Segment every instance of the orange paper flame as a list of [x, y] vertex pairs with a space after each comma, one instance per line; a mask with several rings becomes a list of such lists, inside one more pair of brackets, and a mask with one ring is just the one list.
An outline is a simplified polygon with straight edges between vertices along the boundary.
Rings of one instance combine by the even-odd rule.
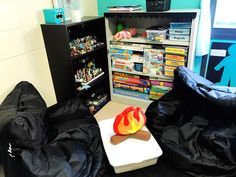
[[128, 107], [121, 113], [117, 115], [113, 125], [113, 129], [116, 134], [120, 135], [124, 135], [136, 133], [139, 130], [145, 125], [146, 121], [146, 117], [142, 110], [138, 107], [134, 108], [135, 107]]

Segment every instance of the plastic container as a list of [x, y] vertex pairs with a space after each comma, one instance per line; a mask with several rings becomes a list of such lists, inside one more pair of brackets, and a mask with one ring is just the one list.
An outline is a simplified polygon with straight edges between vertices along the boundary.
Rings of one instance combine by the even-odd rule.
[[170, 24], [170, 28], [177, 28], [175, 29], [179, 28], [177, 29], [182, 28], [191, 28], [191, 23], [189, 22], [171, 22]]
[[170, 6], [171, 0], [146, 0], [146, 11], [149, 12], [162, 11], [166, 11], [170, 9]]
[[146, 30], [147, 36], [147, 40], [150, 41], [164, 42], [164, 41], [166, 38], [167, 29], [163, 29], [165, 30]]
[[180, 35], [184, 35], [182, 34], [187, 35], [191, 34], [190, 33], [190, 29], [186, 28], [187, 29], [182, 28], [184, 29], [178, 28], [170, 28], [169, 30], [169, 34]]
[[168, 35], [169, 40], [176, 41], [181, 41], [188, 42], [190, 40], [190, 36], [188, 35], [177, 35], [172, 34]]

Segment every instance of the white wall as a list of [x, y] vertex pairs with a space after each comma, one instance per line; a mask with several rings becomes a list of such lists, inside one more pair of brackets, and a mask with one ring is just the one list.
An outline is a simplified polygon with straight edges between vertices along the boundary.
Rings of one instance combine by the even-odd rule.
[[49, 106], [55, 103], [56, 101], [46, 54], [41, 31], [40, 24], [44, 23], [42, 9], [47, 8], [51, 8], [52, 6], [51, 0], [0, 0], [0, 104], [6, 96], [15, 86], [19, 82], [24, 80], [32, 83], [38, 90]]
[[[44, 19], [42, 9], [48, 8], [52, 8], [52, 0], [0, 0], [0, 104], [6, 96], [15, 86], [19, 81], [28, 81], [34, 85], [46, 102], [48, 106], [50, 106], [56, 103], [56, 99], [51, 77], [46, 53], [43, 40], [40, 24], [44, 23]], [[83, 13], [84, 16], [95, 16], [98, 14], [97, 9], [97, 0], [81, 0]]]
[[98, 15], [98, 11], [97, 0], [81, 0], [82, 6], [83, 16], [96, 16]]

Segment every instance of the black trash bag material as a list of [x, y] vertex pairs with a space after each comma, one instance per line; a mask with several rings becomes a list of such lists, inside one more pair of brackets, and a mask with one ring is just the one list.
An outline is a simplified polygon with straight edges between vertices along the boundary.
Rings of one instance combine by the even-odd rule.
[[236, 128], [235, 124], [236, 106], [236, 88], [232, 88], [214, 85], [214, 84], [189, 70], [185, 67], [178, 67], [175, 71], [174, 88], [168, 93], [158, 100], [151, 103], [145, 113], [147, 117], [147, 126], [156, 139], [159, 143], [163, 151], [163, 156], [169, 164], [188, 174], [199, 177], [207, 176], [216, 177], [236, 177]]
[[91, 114], [83, 101], [77, 98], [69, 100], [63, 103], [59, 103], [48, 108], [39, 93], [32, 84], [25, 82], [20, 82], [4, 100], [0, 107], [0, 119], [1, 123], [0, 136], [0, 145], [2, 150], [4, 171], [6, 177], [26, 176], [29, 177], [92, 177], [99, 176], [103, 158], [102, 141], [101, 143], [99, 128], [95, 119]]

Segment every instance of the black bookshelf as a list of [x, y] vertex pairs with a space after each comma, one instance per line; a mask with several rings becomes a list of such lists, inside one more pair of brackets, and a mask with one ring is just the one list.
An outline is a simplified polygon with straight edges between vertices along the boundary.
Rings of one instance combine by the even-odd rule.
[[[105, 26], [104, 17], [84, 17], [81, 22], [71, 23], [73, 22], [68, 22], [60, 24], [42, 24], [41, 27], [42, 31], [50, 69], [51, 74], [56, 96], [57, 102], [61, 102], [75, 97], [81, 97], [86, 100], [86, 98], [90, 97], [90, 93], [94, 93], [96, 90], [96, 88], [103, 88], [104, 92], [110, 97], [109, 80], [108, 73], [107, 50], [106, 43]], [[92, 58], [96, 66], [101, 69], [104, 73], [101, 77], [99, 77], [88, 84], [89, 88], [81, 90], [77, 89], [79, 84], [75, 79], [76, 67], [74, 67], [82, 60], [86, 60]], [[70, 42], [75, 39], [80, 38], [86, 37], [87, 36], [95, 36], [98, 42], [103, 44], [86, 53], [84, 53], [75, 57], [71, 55]]]

